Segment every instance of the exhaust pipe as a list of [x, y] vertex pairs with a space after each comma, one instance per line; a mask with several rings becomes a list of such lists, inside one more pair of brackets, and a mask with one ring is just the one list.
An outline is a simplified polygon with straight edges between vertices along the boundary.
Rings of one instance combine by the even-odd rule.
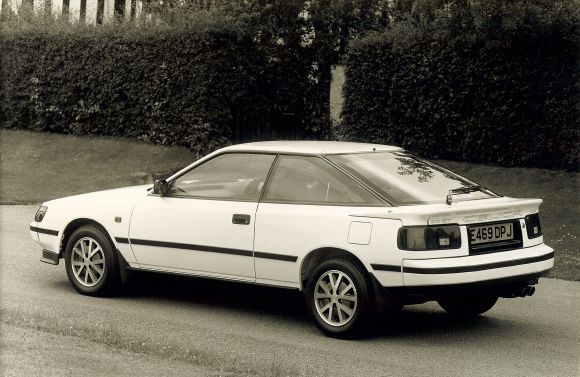
[[535, 287], [531, 286], [528, 286], [524, 288], [522, 293], [526, 294], [524, 295], [527, 296], [532, 296], [535, 292]]
[[504, 296], [501, 297], [509, 298], [522, 297], [532, 296], [535, 292], [535, 287], [526, 285], [527, 286], [520, 286], [516, 287], [511, 291]]

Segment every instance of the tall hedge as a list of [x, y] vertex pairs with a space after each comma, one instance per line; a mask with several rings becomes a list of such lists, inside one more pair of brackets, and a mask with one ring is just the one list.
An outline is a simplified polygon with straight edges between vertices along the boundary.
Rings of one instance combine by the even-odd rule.
[[353, 44], [347, 58], [345, 96], [341, 133], [343, 138], [399, 145], [428, 157], [497, 164], [505, 166], [523, 166], [578, 170], [580, 158], [580, 126], [578, 118], [579, 87], [578, 1], [509, 2], [471, 2], [471, 6], [453, 7], [440, 11], [434, 21], [427, 22], [418, 18], [398, 22], [387, 32], [370, 36]]
[[65, 133], [120, 136], [148, 139], [158, 143], [185, 145], [201, 154], [232, 142], [233, 118], [240, 110], [257, 113], [274, 111], [295, 113], [300, 133], [308, 137], [321, 137], [328, 122], [322, 122], [311, 99], [316, 93], [315, 83], [307, 77], [311, 63], [293, 47], [256, 42], [256, 29], [225, 18], [211, 21], [202, 21], [194, 24], [164, 27], [129, 25], [98, 28], [77, 26], [54, 28], [33, 27], [28, 29], [6, 30], [0, 34], [0, 121], [9, 127]]

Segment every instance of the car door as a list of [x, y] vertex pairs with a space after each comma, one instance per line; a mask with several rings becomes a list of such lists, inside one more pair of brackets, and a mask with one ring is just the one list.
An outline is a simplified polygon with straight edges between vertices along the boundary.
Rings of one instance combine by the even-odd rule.
[[129, 235], [129, 241], [141, 269], [169, 271], [182, 273], [253, 281], [255, 277], [253, 258], [254, 223], [259, 195], [276, 155], [245, 153], [227, 153], [216, 156], [173, 180], [170, 184], [169, 192], [164, 196], [150, 194], [136, 205], [132, 214]]

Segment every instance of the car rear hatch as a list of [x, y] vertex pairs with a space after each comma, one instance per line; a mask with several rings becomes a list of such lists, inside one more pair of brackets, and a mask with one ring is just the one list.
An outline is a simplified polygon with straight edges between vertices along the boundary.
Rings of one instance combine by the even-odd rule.
[[[434, 204], [394, 207], [374, 214], [368, 213], [354, 216], [359, 216], [402, 220], [402, 226], [422, 226], [427, 225], [432, 226], [457, 224], [466, 228], [469, 250], [469, 254], [479, 254], [525, 247], [529, 241], [522, 231], [525, 226], [524, 217], [538, 212], [542, 199], [521, 199], [504, 197], [455, 202], [450, 205], [444, 204]], [[542, 241], [537, 240], [534, 244]]]

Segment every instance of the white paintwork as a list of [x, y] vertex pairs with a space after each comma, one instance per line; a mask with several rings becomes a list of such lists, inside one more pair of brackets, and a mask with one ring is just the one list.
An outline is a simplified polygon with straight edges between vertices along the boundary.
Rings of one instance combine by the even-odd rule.
[[507, 197], [499, 197], [479, 200], [456, 202], [450, 205], [444, 204], [417, 205], [409, 206], [394, 207], [382, 212], [373, 211], [359, 216], [364, 217], [375, 217], [391, 219], [401, 219], [405, 226], [419, 225], [462, 224], [482, 223], [513, 219], [522, 218], [529, 214], [537, 213], [542, 202], [542, 199], [519, 199]]
[[[150, 185], [143, 185], [119, 189], [115, 189], [80, 195], [50, 201], [43, 203], [49, 209], [41, 223], [32, 222], [31, 226], [60, 231], [58, 236], [52, 236], [44, 234], [38, 234], [42, 248], [55, 252], [59, 251], [63, 233], [67, 225], [76, 219], [89, 219], [95, 221], [105, 228], [126, 260], [134, 264], [136, 260], [130, 248], [124, 247], [114, 241], [115, 237], [128, 238], [129, 223], [134, 205], [142, 198], [148, 194], [147, 189]], [[122, 217], [122, 222], [117, 224], [114, 220], [116, 216]]]
[[304, 154], [313, 155], [369, 152], [376, 151], [399, 151], [403, 149], [392, 146], [375, 144], [348, 142], [318, 141], [264, 141], [251, 143], [239, 144], [223, 148], [222, 151], [243, 151], [266, 152], [293, 154]]
[[367, 245], [371, 242], [370, 241], [372, 230], [372, 224], [368, 222], [353, 221], [350, 225], [348, 235], [348, 242], [352, 244]]
[[[37, 242], [39, 242], [39, 233], [31, 231], [30, 230], [30, 235], [33, 240]], [[34, 222], [30, 224], [33, 226], [36, 226], [32, 224], [36, 224], [38, 223]]]
[[[257, 203], [160, 197], [156, 196], [147, 196], [136, 205], [132, 216], [130, 234], [131, 239], [150, 240], [233, 249], [252, 251], [254, 234], [254, 219]], [[254, 280], [254, 267], [252, 257], [222, 253], [130, 244], [140, 267], [173, 269], [198, 274], [216, 274], [231, 277]], [[251, 214], [250, 224], [246, 225], [232, 223], [233, 214]]]
[[[150, 195], [146, 185], [75, 196], [46, 202], [48, 210], [42, 223], [31, 222], [31, 226], [58, 231], [58, 236], [32, 232], [31, 237], [47, 250], [59, 252], [64, 229], [71, 221], [81, 218], [90, 219], [102, 225], [111, 237], [116, 247], [131, 266], [136, 268], [297, 288], [302, 288], [301, 271], [309, 254], [320, 249], [338, 249], [351, 253], [384, 287], [449, 284], [456, 284], [500, 278], [547, 270], [553, 266], [553, 259], [536, 263], [464, 273], [446, 274], [424, 274], [404, 273], [401, 267], [430, 268], [477, 265], [544, 255], [552, 251], [540, 237], [530, 240], [523, 228], [523, 248], [513, 251], [469, 256], [467, 225], [501, 220], [520, 219], [521, 228], [525, 225], [523, 217], [537, 212], [542, 201], [538, 199], [517, 199], [505, 197], [440, 204], [393, 207], [387, 206], [369, 207], [284, 204], [173, 198]], [[400, 150], [395, 147], [353, 143], [317, 142], [264, 142], [233, 146], [217, 151], [193, 163], [190, 169], [225, 151], [238, 151], [312, 155], [380, 150]], [[460, 224], [462, 244], [458, 249], [426, 251], [404, 251], [397, 247], [397, 234], [402, 225]], [[203, 246], [200, 250], [132, 244], [117, 242], [116, 238], [157, 241]], [[248, 225], [232, 224], [232, 214], [247, 214], [252, 217]], [[206, 247], [245, 250], [247, 255], [202, 250]], [[388, 266], [388, 271], [374, 269], [372, 265]], [[118, 216], [123, 219], [119, 224], [113, 220]], [[285, 256], [297, 261], [279, 260]]]
[[[550, 260], [507, 267], [482, 270], [473, 272], [442, 274], [427, 274], [403, 273], [405, 286], [443, 285], [452, 284], [468, 283], [535, 273], [545, 271], [553, 267], [553, 259]], [[474, 266], [540, 256], [547, 254], [553, 251], [551, 248], [545, 245], [539, 245], [533, 247], [504, 252], [456, 258], [422, 259], [417, 260], [411, 259], [404, 259], [403, 263], [403, 267], [425, 268], [423, 269]]]
[[[255, 251], [284, 255], [298, 256], [297, 263], [259, 258], [255, 258], [256, 279], [261, 280], [289, 282], [295, 285], [300, 283], [300, 271], [303, 260], [312, 251], [323, 248], [333, 248], [348, 251], [366, 264], [370, 271], [370, 261], [387, 251], [371, 241], [368, 245], [357, 245], [348, 243], [348, 232], [351, 221], [349, 214], [359, 211], [368, 211], [370, 208], [313, 205], [278, 204], [270, 203], [260, 203], [256, 218]], [[390, 229], [385, 229], [388, 234], [396, 234], [397, 222], [391, 222]], [[382, 222], [384, 226], [389, 226], [384, 221], [371, 219], [370, 221]]]

